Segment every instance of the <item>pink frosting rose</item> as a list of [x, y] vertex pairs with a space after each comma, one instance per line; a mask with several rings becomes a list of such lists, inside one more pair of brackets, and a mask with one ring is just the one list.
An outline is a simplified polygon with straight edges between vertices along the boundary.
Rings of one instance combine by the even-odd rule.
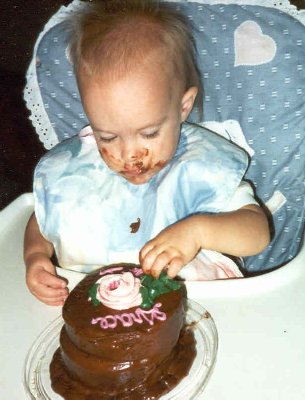
[[130, 272], [125, 272], [121, 274], [111, 274], [103, 276], [97, 281], [99, 285], [97, 292], [97, 299], [103, 304], [108, 307], [113, 309], [120, 310], [126, 309], [140, 305], [142, 302], [142, 297], [139, 290], [141, 285], [140, 279], [136, 277]]

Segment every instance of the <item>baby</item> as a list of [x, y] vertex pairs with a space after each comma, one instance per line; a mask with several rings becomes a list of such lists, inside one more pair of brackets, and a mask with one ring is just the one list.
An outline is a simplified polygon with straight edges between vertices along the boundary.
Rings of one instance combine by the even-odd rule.
[[66, 282], [58, 276], [51, 260], [55, 251], [60, 267], [88, 272], [99, 266], [115, 262], [140, 262], [144, 272], [157, 277], [165, 268], [170, 278], [182, 273], [184, 267], [194, 261], [198, 267], [205, 251], [213, 251], [239, 257], [259, 254], [269, 242], [269, 230], [266, 216], [255, 200], [251, 186], [242, 179], [248, 165], [247, 155], [239, 148], [221, 137], [201, 127], [186, 122], [200, 91], [200, 79], [195, 61], [193, 41], [187, 21], [168, 5], [148, 0], [90, 2], [70, 19], [71, 35], [70, 52], [84, 109], [91, 124], [80, 134], [58, 145], [44, 156], [36, 168], [34, 180], [35, 212], [29, 221], [25, 235], [24, 257], [27, 270], [26, 275], [28, 288], [40, 300], [51, 305], [62, 305], [68, 293]]

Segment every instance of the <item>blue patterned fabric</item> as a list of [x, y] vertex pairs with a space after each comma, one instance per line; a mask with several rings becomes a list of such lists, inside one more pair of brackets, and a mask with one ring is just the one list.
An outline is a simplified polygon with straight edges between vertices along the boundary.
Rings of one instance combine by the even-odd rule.
[[[205, 95], [203, 105], [205, 121], [219, 121], [234, 120], [238, 121], [244, 133], [248, 145], [253, 151], [251, 163], [246, 176], [255, 186], [258, 197], [264, 203], [271, 199], [276, 192], [280, 192], [286, 200], [285, 204], [273, 214], [274, 238], [270, 245], [261, 255], [245, 260], [246, 268], [251, 272], [271, 269], [290, 260], [297, 254], [304, 228], [305, 170], [305, 65], [305, 28], [300, 22], [276, 9], [257, 6], [223, 5], [207, 5], [193, 2], [175, 4], [193, 22], [195, 38], [198, 50], [198, 63], [201, 71]], [[37, 72], [43, 98], [48, 114], [60, 141], [77, 133], [87, 122], [80, 101], [71, 65], [66, 57], [67, 39], [63, 23], [52, 28], [43, 38], [38, 49], [39, 62], [37, 66]], [[193, 112], [189, 121], [198, 121], [197, 113]]]
[[82, 107], [73, 69], [68, 57], [68, 37], [64, 22], [50, 29], [40, 42], [37, 52], [36, 71], [44, 105], [52, 125], [58, 137], [59, 142], [75, 135], [88, 123], [87, 118]]
[[[53, 242], [60, 265], [69, 268], [81, 265], [86, 270], [95, 265], [108, 264], [122, 261], [138, 262], [138, 252], [144, 244], [167, 226], [192, 214], [208, 212], [219, 212], [227, 205], [238, 187], [248, 165], [248, 158], [245, 152], [221, 137], [205, 129], [189, 124], [184, 124], [178, 148], [174, 157], [161, 171], [144, 185], [134, 185], [108, 168], [100, 156], [95, 142], [87, 143], [82, 141], [76, 136], [63, 142], [56, 146], [42, 158], [35, 171], [34, 189], [36, 217], [42, 233], [49, 241]], [[130, 226], [138, 222], [138, 230], [133, 233]]]

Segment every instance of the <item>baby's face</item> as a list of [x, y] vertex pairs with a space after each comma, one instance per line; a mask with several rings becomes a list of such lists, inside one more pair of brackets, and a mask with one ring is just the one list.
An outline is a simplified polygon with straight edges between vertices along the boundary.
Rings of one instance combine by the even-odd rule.
[[186, 93], [174, 82], [169, 82], [168, 74], [158, 72], [152, 67], [149, 71], [131, 73], [118, 80], [96, 79], [80, 74], [78, 79], [83, 105], [92, 127], [101, 156], [110, 169], [116, 172], [133, 184], [142, 184], [147, 182], [150, 178], [161, 170], [174, 155], [179, 141], [180, 133], [180, 125], [187, 117], [192, 107], [197, 92], [196, 88], [192, 88]]

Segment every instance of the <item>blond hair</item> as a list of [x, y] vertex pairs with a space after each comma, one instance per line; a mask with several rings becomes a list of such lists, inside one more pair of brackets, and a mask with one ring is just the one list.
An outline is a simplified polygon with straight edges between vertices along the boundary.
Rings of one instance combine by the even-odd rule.
[[146, 0], [101, 0], [90, 2], [70, 18], [71, 39], [70, 44], [70, 53], [76, 73], [83, 68], [91, 75], [97, 75], [105, 72], [113, 74], [114, 76], [123, 74], [136, 67], [140, 68], [144, 63], [153, 61], [153, 54], [163, 55], [158, 58], [167, 63], [172, 63], [175, 73], [184, 83], [186, 89], [193, 86], [200, 88], [200, 78], [195, 59], [195, 47], [189, 23], [184, 16], [174, 10], [170, 3], [166, 4], [158, 1]]

